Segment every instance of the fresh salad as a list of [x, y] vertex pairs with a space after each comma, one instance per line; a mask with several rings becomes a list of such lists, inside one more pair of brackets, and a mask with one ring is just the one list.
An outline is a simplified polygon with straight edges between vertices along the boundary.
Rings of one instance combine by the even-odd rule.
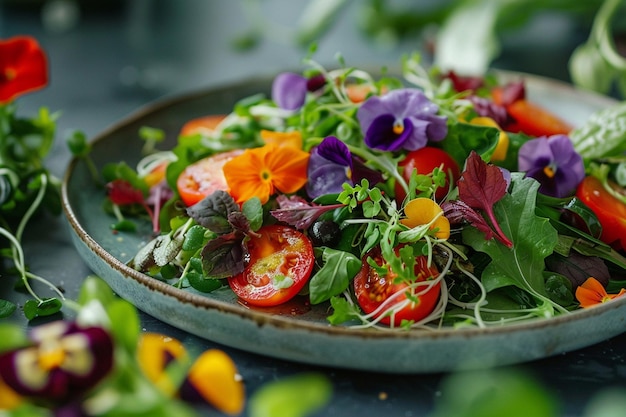
[[577, 129], [528, 98], [523, 78], [505, 83], [495, 74], [470, 78], [423, 67], [417, 54], [402, 59], [402, 76], [375, 76], [339, 61], [338, 69], [329, 70], [308, 58], [303, 73], [281, 73], [272, 82], [271, 95], [259, 94], [240, 100], [229, 114], [197, 118], [183, 125], [174, 149], [157, 152], [155, 144], [165, 135], [157, 127], [144, 127], [139, 134], [146, 140], [146, 155], [136, 167], [112, 162], [101, 171], [108, 190], [105, 209], [117, 217], [116, 233], [131, 233], [136, 216], [149, 216], [155, 236], [129, 262], [130, 267], [182, 289], [192, 288], [200, 292], [233, 291], [244, 306], [264, 310], [298, 299], [309, 305], [327, 304], [329, 324], [390, 329], [490, 326], [541, 317], [546, 318], [603, 303], [622, 295], [626, 286], [626, 158], [626, 103], [599, 111]]

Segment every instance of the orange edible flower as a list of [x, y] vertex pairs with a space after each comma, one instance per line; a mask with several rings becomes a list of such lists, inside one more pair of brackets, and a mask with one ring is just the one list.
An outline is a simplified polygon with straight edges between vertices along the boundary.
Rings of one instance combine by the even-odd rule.
[[281, 132], [266, 130], [261, 130], [260, 135], [263, 140], [266, 144], [275, 144], [278, 146], [291, 146], [300, 149], [302, 148], [302, 137], [300, 131]]
[[167, 372], [167, 368], [171, 361], [175, 360], [185, 362], [189, 360], [187, 352], [182, 343], [176, 339], [161, 334], [148, 332], [143, 334], [138, 344], [137, 353], [137, 358], [141, 369], [146, 377], [165, 393], [171, 396], [176, 392], [177, 388], [171, 377]]
[[620, 292], [616, 294], [608, 294], [603, 286], [597, 279], [590, 277], [581, 285], [576, 290], [575, 295], [582, 308], [588, 308], [609, 301], [626, 293], [626, 289], [622, 288]]
[[435, 237], [441, 239], [448, 239], [450, 235], [450, 225], [449, 221], [442, 213], [442, 209], [436, 202], [429, 198], [417, 198], [408, 202], [404, 209], [406, 218], [401, 220], [402, 224], [410, 228], [428, 224], [435, 219], [429, 229], [436, 230]]
[[47, 60], [44, 52], [34, 38], [27, 36], [18, 36], [5, 40], [0, 40], [0, 103], [8, 103], [17, 97], [26, 93], [41, 89], [46, 86], [48, 81], [47, 64]]
[[304, 186], [307, 181], [307, 169], [309, 154], [297, 148], [289, 146], [278, 146], [273, 143], [262, 147], [244, 150], [244, 153], [232, 159], [224, 165], [223, 171], [232, 196], [238, 203], [242, 203], [254, 197], [258, 197], [263, 205], [276, 190], [286, 194], [294, 193]]
[[16, 408], [25, 401], [18, 393], [17, 393], [6, 384], [2, 378], [0, 378], [0, 410], [12, 410]]
[[245, 388], [241, 377], [233, 360], [224, 352], [218, 349], [209, 349], [201, 354], [196, 360], [190, 369], [187, 377], [187, 381], [199, 396], [218, 410], [226, 414], [233, 415], [237, 415], [241, 413], [245, 405]]

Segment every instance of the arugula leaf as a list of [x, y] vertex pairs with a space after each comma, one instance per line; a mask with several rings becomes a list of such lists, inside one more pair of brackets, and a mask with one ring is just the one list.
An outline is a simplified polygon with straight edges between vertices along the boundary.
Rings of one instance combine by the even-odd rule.
[[348, 288], [351, 280], [357, 274], [361, 267], [361, 263], [360, 259], [350, 253], [326, 247], [315, 250], [322, 251], [322, 256], [323, 266], [311, 277], [309, 284], [310, 300], [311, 304], [318, 304], [340, 294]]
[[491, 261], [483, 271], [482, 280], [485, 288], [489, 291], [510, 285], [516, 286], [536, 296], [546, 296], [543, 272], [545, 268], [544, 259], [553, 252], [558, 240], [557, 232], [547, 219], [538, 217], [535, 213], [535, 204], [539, 183], [532, 178], [523, 178], [523, 174], [515, 173], [512, 176], [512, 186], [511, 193], [504, 196], [494, 207], [494, 215], [500, 222], [504, 230], [514, 243], [510, 248], [496, 240], [485, 240], [481, 232], [473, 228], [464, 228], [463, 233], [463, 241], [478, 251], [485, 252], [491, 257]]
[[359, 317], [360, 315], [360, 311], [356, 304], [351, 304], [345, 297], [334, 296], [330, 298], [331, 306], [334, 312], [327, 317], [328, 322], [333, 325], [338, 325], [349, 321]]

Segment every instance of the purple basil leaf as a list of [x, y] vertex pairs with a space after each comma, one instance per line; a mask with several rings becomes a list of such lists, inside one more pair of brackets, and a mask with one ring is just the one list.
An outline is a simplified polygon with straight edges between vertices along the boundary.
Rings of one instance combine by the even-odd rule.
[[220, 236], [208, 242], [203, 249], [201, 255], [202, 266], [204, 274], [209, 278], [214, 279], [221, 279], [233, 276], [243, 272], [245, 265], [246, 249], [243, 243], [244, 233], [232, 232]]
[[549, 270], [560, 274], [566, 277], [571, 281], [574, 288], [580, 285], [590, 277], [594, 277], [605, 286], [609, 283], [610, 273], [604, 261], [598, 257], [583, 255], [571, 250], [569, 257], [557, 256], [553, 256], [546, 258], [546, 265]]
[[187, 214], [200, 225], [212, 231], [217, 234], [222, 234], [232, 232], [232, 227], [228, 219], [231, 214], [240, 211], [239, 207], [233, 198], [225, 191], [218, 190], [191, 207], [187, 208]]

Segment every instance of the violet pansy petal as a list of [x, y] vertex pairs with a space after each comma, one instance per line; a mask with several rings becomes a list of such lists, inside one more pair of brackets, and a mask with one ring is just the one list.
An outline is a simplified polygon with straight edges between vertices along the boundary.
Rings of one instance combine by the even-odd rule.
[[534, 178], [540, 183], [539, 192], [556, 197], [566, 197], [572, 193], [585, 176], [583, 158], [576, 152], [569, 137], [565, 135], [555, 135], [548, 138], [542, 137], [530, 140], [521, 147], [518, 154], [518, 167], [521, 171], [525, 171], [527, 176]]
[[410, 151], [416, 150], [426, 146], [428, 140], [427, 131], [430, 124], [429, 122], [421, 119], [415, 118], [409, 118], [405, 124], [405, 131], [406, 129], [406, 125], [410, 123], [411, 127], [411, 134], [403, 144], [402, 147], [404, 149]]
[[518, 155], [518, 170], [529, 173], [534, 170], [542, 169], [552, 162], [552, 152], [547, 140], [548, 139], [544, 137], [533, 139], [528, 141], [521, 146]]
[[307, 79], [304, 77], [298, 74], [286, 72], [280, 74], [275, 77], [272, 87], [272, 100], [280, 107], [286, 110], [297, 110], [304, 104], [307, 92]]
[[[365, 142], [369, 147], [382, 150], [392, 151], [401, 149], [410, 150], [416, 150], [426, 145], [429, 140], [440, 141], [447, 135], [447, 118], [437, 115], [439, 107], [428, 99], [421, 90], [406, 88], [391, 91], [383, 96], [374, 96], [365, 101], [358, 110], [357, 115], [364, 137]], [[403, 131], [399, 133], [394, 132], [394, 127], [400, 120], [404, 125]]]
[[401, 149], [407, 140], [412, 136], [413, 130], [413, 124], [408, 118], [403, 121], [404, 127], [403, 132], [398, 135], [392, 130], [397, 118], [390, 114], [382, 114], [373, 121], [367, 130], [364, 139], [365, 144], [369, 147], [374, 149], [378, 149], [386, 151], [395, 151]]
[[337, 193], [342, 191], [342, 187], [343, 183], [349, 181], [348, 174], [350, 167], [325, 158], [319, 152], [319, 146], [311, 150], [307, 171], [307, 179], [306, 189], [308, 196], [313, 199], [325, 194]]
[[334, 136], [328, 136], [319, 144], [316, 150], [319, 155], [328, 160], [352, 169], [352, 158], [351, 153], [346, 144]]
[[362, 179], [367, 179], [368, 183], [372, 185], [382, 182], [384, 178], [380, 172], [376, 170], [372, 169], [368, 167], [359, 159], [355, 157], [353, 161], [352, 179], [352, 183], [355, 184], [360, 183]]
[[336, 164], [329, 164], [326, 166], [318, 166], [318, 168], [313, 170], [309, 170], [308, 175], [308, 179], [306, 189], [308, 196], [313, 199], [326, 194], [340, 193], [343, 189], [343, 183], [348, 182], [349, 180], [346, 175], [345, 168], [342, 167]]
[[443, 116], [431, 115], [426, 119], [430, 122], [427, 128], [427, 134], [428, 140], [437, 142], [443, 140], [447, 136], [448, 130], [447, 122], [447, 118]]

